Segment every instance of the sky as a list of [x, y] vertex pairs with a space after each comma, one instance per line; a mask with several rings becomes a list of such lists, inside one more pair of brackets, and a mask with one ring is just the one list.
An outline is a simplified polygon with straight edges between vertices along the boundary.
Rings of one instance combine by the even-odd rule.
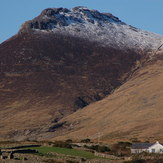
[[17, 33], [21, 26], [21, 24], [28, 20], [30, 20], [39, 15], [43, 9], [48, 8], [64, 7], [65, 8], [72, 8], [76, 6], [85, 6], [91, 9], [96, 9], [102, 12], [107, 12], [111, 13], [115, 16], [119, 17], [119, 19], [128, 24], [142, 29], [163, 35], [163, 0], [0, 0], [0, 43], [1, 43]]

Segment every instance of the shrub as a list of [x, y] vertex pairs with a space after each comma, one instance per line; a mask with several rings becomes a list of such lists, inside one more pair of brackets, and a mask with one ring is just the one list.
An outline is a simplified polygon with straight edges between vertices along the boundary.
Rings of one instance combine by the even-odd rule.
[[98, 152], [109, 152], [110, 150], [110, 148], [106, 146], [95, 145], [87, 146], [86, 145], [83, 147], [94, 150]]
[[73, 142], [72, 139], [68, 139], [64, 142], [68, 143], [72, 143]]
[[127, 142], [118, 142], [118, 143], [113, 145], [111, 149], [111, 152], [110, 153], [117, 156], [129, 156], [131, 153], [130, 149], [131, 145], [131, 143]]
[[92, 141], [89, 139], [85, 139], [81, 140], [81, 143], [90, 143]]
[[142, 159], [138, 159], [140, 160], [127, 161], [123, 162], [126, 163], [162, 163], [163, 161], [163, 159], [158, 159], [152, 160], [146, 159], [148, 160]]
[[123, 163], [148, 163], [144, 160], [136, 160], [134, 161], [126, 161]]
[[71, 150], [72, 146], [70, 143], [60, 141], [56, 141], [53, 146], [56, 147], [66, 148], [70, 148]]
[[47, 159], [49, 160], [44, 160], [44, 162], [51, 163], [64, 163], [62, 162], [51, 159]]
[[70, 160], [66, 160], [66, 163], [80, 163], [78, 161]]

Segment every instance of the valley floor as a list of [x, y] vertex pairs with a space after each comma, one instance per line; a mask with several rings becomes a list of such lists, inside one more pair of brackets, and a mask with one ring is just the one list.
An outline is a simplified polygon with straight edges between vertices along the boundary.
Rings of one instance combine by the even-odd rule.
[[[152, 154], [144, 153], [132, 155], [129, 151], [130, 151], [130, 147], [131, 143], [127, 142], [119, 142], [116, 144], [109, 145], [107, 144], [98, 144], [91, 142], [84, 143], [82, 142], [73, 142], [67, 141], [63, 142], [59, 141], [61, 142], [0, 142], [1, 155], [0, 162], [1, 163], [162, 163], [163, 161], [163, 155], [161, 154]], [[103, 152], [96, 152], [97, 149], [94, 147], [98, 147], [98, 150], [102, 148]], [[107, 150], [110, 152], [106, 152]], [[84, 139], [87, 140], [89, 139]]]

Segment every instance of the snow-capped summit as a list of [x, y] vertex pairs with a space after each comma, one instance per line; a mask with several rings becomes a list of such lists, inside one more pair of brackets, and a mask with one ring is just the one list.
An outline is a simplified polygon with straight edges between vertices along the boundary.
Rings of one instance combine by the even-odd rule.
[[109, 13], [101, 13], [96, 10], [89, 10], [88, 8], [79, 6], [71, 9], [70, 10], [65, 8], [50, 8], [43, 10], [40, 16], [34, 19], [31, 23], [30, 27], [33, 29], [47, 30], [51, 30], [55, 28], [59, 28], [63, 26], [66, 26], [78, 24], [91, 24], [95, 25], [102, 26], [107, 23], [111, 23], [124, 24], [116, 17]]
[[160, 46], [163, 41], [163, 36], [149, 32], [141, 30], [125, 23], [120, 20], [116, 17], [109, 13], [101, 13], [96, 10], [91, 10], [86, 7], [79, 6], [71, 9], [61, 8], [49, 8], [44, 10], [39, 16], [32, 20], [25, 23], [21, 28], [20, 32], [25, 31], [29, 29], [36, 32], [53, 33], [58, 33], [82, 38], [87, 39], [91, 41], [96, 41], [100, 43], [104, 46], [109, 46], [118, 48], [126, 50], [127, 49], [134, 49], [138, 51], [151, 50], [155, 50]]

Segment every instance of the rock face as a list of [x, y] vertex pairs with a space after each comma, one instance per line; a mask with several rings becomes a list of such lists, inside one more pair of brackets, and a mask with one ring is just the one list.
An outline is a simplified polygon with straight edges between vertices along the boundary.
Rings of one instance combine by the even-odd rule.
[[153, 57], [152, 49], [160, 46], [162, 40], [162, 36], [143, 31], [127, 25], [111, 14], [101, 13], [95, 10], [90, 10], [83, 7], [77, 7], [70, 10], [62, 8], [54, 9], [46, 9], [36, 18], [23, 24], [18, 34], [0, 45], [0, 112], [0, 139], [15, 139], [19, 140], [26, 139], [48, 139], [53, 137], [58, 128], [66, 127], [67, 122], [59, 122], [62, 118], [75, 112], [80, 109], [84, 109], [87, 105], [100, 100], [109, 95], [117, 88], [127, 81], [128, 77], [135, 71]]
[[[28, 24], [28, 28], [36, 30], [52, 30], [56, 28], [64, 27], [66, 26], [80, 24], [89, 24], [89, 23], [94, 25], [97, 24], [102, 27], [102, 24], [105, 23], [109, 23], [113, 22], [119, 24], [126, 24], [124, 23], [123, 23], [116, 17], [109, 13], [101, 13], [96, 10], [89, 10], [88, 8], [84, 7], [76, 7], [70, 10], [65, 8], [50, 8], [43, 10], [41, 14], [39, 16], [32, 20], [25, 23], [26, 24]], [[23, 30], [23, 26], [20, 31]]]

